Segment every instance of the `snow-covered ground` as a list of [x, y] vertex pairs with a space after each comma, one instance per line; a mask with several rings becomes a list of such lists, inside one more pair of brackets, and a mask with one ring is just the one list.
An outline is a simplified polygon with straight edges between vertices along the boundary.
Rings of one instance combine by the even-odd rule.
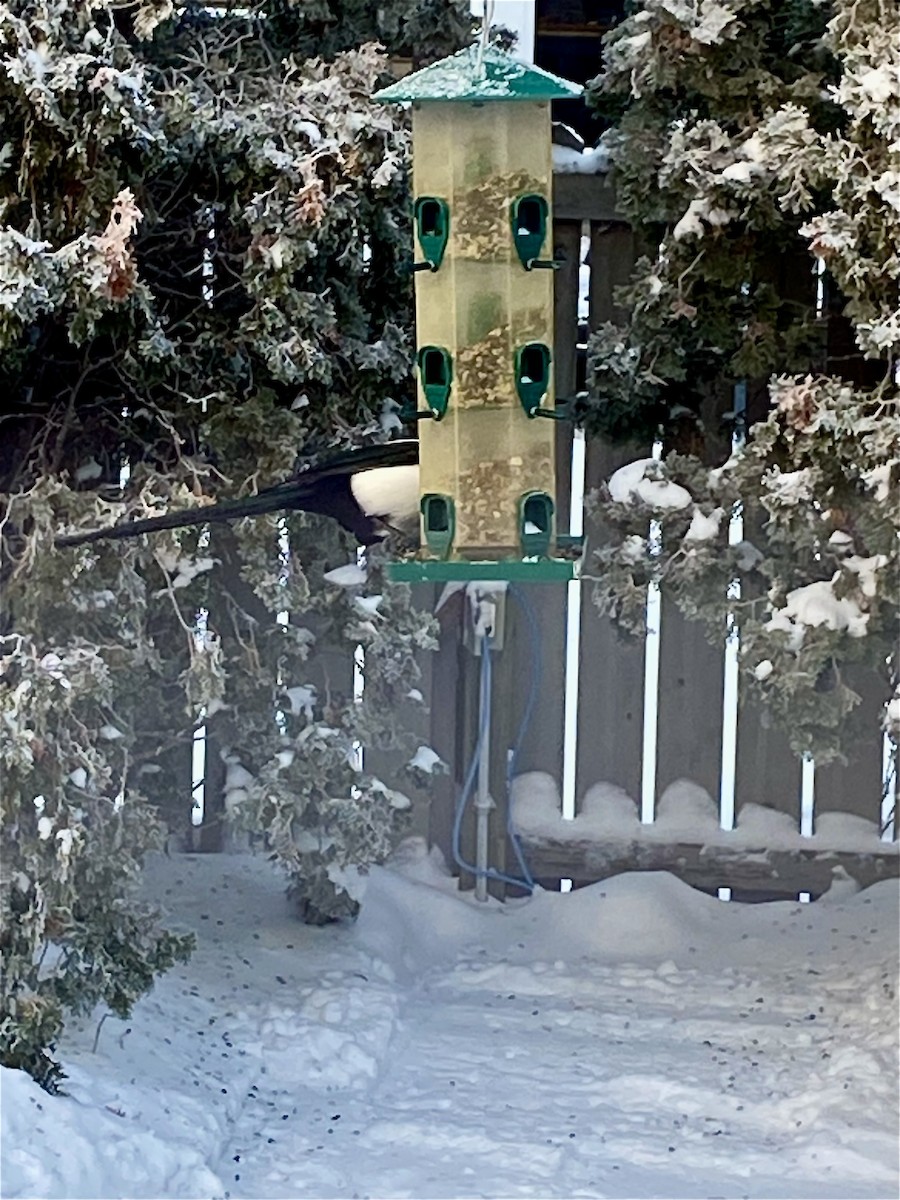
[[419, 840], [401, 846], [392, 868], [373, 870], [357, 927], [310, 930], [291, 918], [279, 878], [264, 860], [224, 856], [160, 858], [148, 870], [148, 889], [199, 935], [194, 960], [164, 977], [127, 1022], [98, 1017], [68, 1033], [60, 1050], [69, 1074], [67, 1096], [49, 1097], [20, 1072], [2, 1071], [2, 1195], [6, 1197], [679, 1197], [891, 1198], [897, 1196], [897, 890], [895, 882], [815, 904], [741, 906], [719, 903], [664, 875], [626, 875], [568, 895], [547, 893], [504, 907], [463, 898]]

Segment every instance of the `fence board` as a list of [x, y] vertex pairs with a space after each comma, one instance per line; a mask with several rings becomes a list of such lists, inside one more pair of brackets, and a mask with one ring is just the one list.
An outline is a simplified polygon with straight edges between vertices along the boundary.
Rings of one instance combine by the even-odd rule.
[[[176, 638], [172, 636], [172, 611], [158, 610], [148, 612], [149, 631], [157, 644], [166, 646], [168, 682], [160, 696], [161, 707], [166, 708], [167, 716], [160, 723], [168, 732], [138, 730], [135, 744], [130, 755], [129, 784], [135, 784], [146, 796], [166, 825], [170, 845], [189, 849], [192, 841], [191, 821], [192, 799], [192, 732], [189, 723], [181, 675], [190, 665], [190, 655], [187, 637], [180, 632]], [[144, 766], [153, 767], [152, 773], [143, 773]], [[184, 724], [179, 730], [178, 725], [183, 719]]]
[[[519, 758], [519, 771], [541, 770], [561, 779], [563, 755], [562, 737], [564, 713], [566, 637], [565, 605], [566, 584], [516, 585], [517, 590], [530, 603], [536, 619], [541, 670], [538, 701]], [[515, 642], [508, 641], [500, 656], [506, 659], [515, 658], [516, 672], [510, 679], [510, 692], [498, 696], [498, 704], [509, 707], [521, 716], [536, 663], [530, 632], [513, 595], [507, 599], [507, 620], [515, 635]]]
[[[601, 780], [619, 785], [635, 798], [639, 798], [641, 785], [644, 647], [623, 641], [609, 620], [600, 616], [591, 601], [589, 584], [582, 585], [582, 630], [579, 699], [580, 722], [576, 766], [576, 795], [581, 796], [590, 785]], [[623, 224], [603, 225], [594, 222], [591, 226], [589, 324], [591, 329], [623, 315], [614, 303], [614, 289], [628, 280], [634, 256], [634, 240], [631, 230]], [[613, 447], [599, 439], [590, 440], [586, 449], [586, 491], [597, 488], [619, 466], [643, 453], [635, 446]], [[585, 527], [589, 550], [601, 544], [606, 536], [600, 521], [588, 517]]]
[[738, 824], [742, 805], [751, 803], [772, 808], [791, 816], [798, 828], [801, 787], [801, 766], [799, 758], [791, 751], [787, 738], [780, 730], [772, 726], [766, 713], [756, 704], [742, 702], [738, 713], [735, 785], [735, 804]]
[[[513, 859], [507, 836], [509, 800], [507, 789], [508, 753], [514, 742], [527, 696], [528, 664], [528, 638], [521, 615], [516, 606], [507, 599], [503, 649], [493, 656], [490, 780], [490, 794], [496, 806], [490, 816], [490, 865], [501, 872], [505, 872]], [[494, 883], [488, 887], [492, 894], [502, 896], [506, 894], [506, 887]], [[475, 664], [475, 669], [480, 671], [480, 658]], [[557, 731], [555, 741], [560, 742]]]
[[[595, 782], [605, 781], [617, 784], [636, 799], [640, 796], [643, 733], [644, 645], [624, 641], [607, 618], [600, 615], [592, 602], [590, 582], [586, 581], [582, 586], [582, 628], [579, 703], [580, 718], [576, 773], [576, 794], [580, 796]], [[634, 448], [612, 447], [597, 438], [587, 443], [587, 489], [594, 489], [619, 466], [637, 456]], [[601, 523], [591, 516], [586, 523], [589, 550], [601, 544], [605, 535]]]
[[[405, 770], [410, 758], [410, 752], [406, 746], [396, 749], [377, 746], [364, 746], [363, 769], [408, 796], [412, 802], [410, 834], [428, 836], [428, 814], [431, 790], [423, 791], [417, 787]], [[414, 739], [412, 750], [418, 745], [431, 745], [431, 719], [430, 710], [435, 692], [432, 676], [436, 654], [423, 650], [415, 656], [421, 672], [421, 679], [416, 686], [423, 696], [424, 704], [408, 698], [398, 705], [392, 716], [392, 727], [404, 735], [410, 735]], [[428, 612], [434, 611], [434, 586], [429, 584], [414, 584], [412, 588], [414, 606]]]
[[880, 818], [882, 787], [882, 736], [880, 727], [886, 691], [886, 682], [875, 673], [852, 665], [843, 669], [846, 682], [861, 695], [861, 703], [851, 719], [854, 726], [861, 726], [861, 733], [847, 746], [847, 764], [835, 763], [815, 770], [815, 817], [825, 812], [849, 812], [877, 823]]
[[[476, 743], [479, 717], [479, 693], [480, 683], [478, 669], [479, 663], [471, 652], [463, 645], [464, 626], [467, 619], [465, 599], [460, 604], [460, 617], [457, 627], [458, 644], [456, 650], [459, 662], [459, 681], [457, 689], [457, 784], [453, 800], [454, 808], [462, 789], [465, 774]], [[475, 864], [476, 852], [476, 826], [474, 806], [470, 800], [465, 819], [462, 825], [460, 845], [462, 859], [471, 864]], [[460, 871], [460, 885], [463, 890], [469, 890], [475, 886], [475, 875], [465, 871]]]
[[616, 288], [628, 282], [635, 257], [635, 241], [631, 228], [624, 224], [599, 224], [594, 222], [591, 229], [590, 252], [590, 274], [589, 319], [590, 328], [595, 329], [604, 322], [624, 319], [625, 312], [614, 303], [614, 293]]
[[683, 777], [703, 786], [717, 802], [720, 788], [723, 714], [724, 647], [711, 645], [698, 622], [685, 620], [675, 604], [662, 593], [656, 794], [658, 798], [669, 784]]

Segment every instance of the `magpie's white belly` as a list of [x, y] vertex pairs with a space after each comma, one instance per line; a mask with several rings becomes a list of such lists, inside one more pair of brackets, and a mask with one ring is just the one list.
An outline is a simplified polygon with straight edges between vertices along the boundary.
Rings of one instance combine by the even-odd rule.
[[397, 527], [413, 527], [418, 523], [419, 505], [419, 469], [417, 465], [376, 468], [360, 472], [353, 476], [350, 483], [351, 491], [358, 505], [367, 515], [383, 519], [387, 524]]

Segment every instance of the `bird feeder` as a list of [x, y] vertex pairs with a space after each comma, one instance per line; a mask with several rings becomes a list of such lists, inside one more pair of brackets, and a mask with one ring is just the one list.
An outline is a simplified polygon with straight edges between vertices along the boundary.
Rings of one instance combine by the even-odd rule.
[[463, 50], [376, 92], [375, 100], [412, 104], [416, 320], [422, 547], [416, 560], [391, 564], [394, 579], [567, 579], [578, 569], [568, 539], [557, 537], [555, 522], [555, 403], [553, 381], [553, 262], [551, 204], [552, 172], [550, 100], [581, 95], [582, 88], [482, 43]]

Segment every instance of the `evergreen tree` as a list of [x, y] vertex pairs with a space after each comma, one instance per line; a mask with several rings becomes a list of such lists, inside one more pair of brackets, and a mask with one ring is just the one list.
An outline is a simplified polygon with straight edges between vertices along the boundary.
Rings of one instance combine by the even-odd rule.
[[[743, 666], [750, 689], [775, 712], [798, 752], [814, 751], [820, 763], [838, 754], [857, 733], [848, 717], [859, 701], [846, 667], [861, 662], [882, 674], [887, 701], [897, 680], [898, 446], [897, 365], [900, 348], [900, 178], [896, 157], [900, 125], [900, 14], [894, 0], [789, 0], [645, 0], [606, 40], [605, 68], [591, 88], [598, 104], [617, 97], [624, 115], [605, 136], [613, 157], [620, 203], [644, 250], [622, 299], [628, 320], [600, 328], [591, 340], [591, 394], [583, 414], [588, 428], [617, 438], [664, 439], [665, 463], [648, 463], [642, 500], [621, 476], [601, 502], [620, 537], [602, 552], [598, 604], [633, 628], [642, 627], [646, 583], [656, 577], [688, 614], [706, 621], [712, 637], [720, 640], [731, 610], [741, 630]], [[748, 390], [749, 443], [733, 456], [720, 424], [734, 415], [734, 385]], [[728, 518], [741, 505], [746, 535], [741, 545], [728, 546]], [[662, 520], [662, 549], [647, 542], [648, 517]], [[886, 724], [897, 735], [899, 699], [886, 708]], [[655, 481], [675, 481], [684, 491], [662, 490]]]
[[[214, 11], [164, 0], [9, 0], [0, 6], [0, 491], [4, 492], [0, 701], [3, 723], [0, 1057], [50, 1083], [56, 1070], [49, 1053], [65, 1014], [103, 1000], [121, 1014], [189, 944], [165, 932], [131, 895], [142, 855], [164, 836], [158, 815], [183, 802], [193, 728], [205, 719], [234, 817], [266, 836], [311, 920], [351, 911], [345, 872], [386, 852], [407, 801], [352, 766], [355, 743], [389, 745], [399, 738], [389, 718], [417, 680], [414, 652], [430, 645], [430, 621], [414, 612], [402, 587], [362, 607], [353, 591], [328, 585], [323, 574], [351, 558], [355, 547], [330, 523], [297, 516], [243, 522], [232, 532], [176, 531], [126, 543], [53, 551], [52, 536], [186, 504], [247, 494], [287, 476], [299, 460], [391, 435], [412, 385], [406, 127], [369, 96], [388, 76], [387, 49], [424, 62], [455, 49], [471, 28], [462, 0], [380, 4], [276, 1]], [[342, 671], [358, 642], [366, 649], [366, 697], [355, 705], [347, 687], [309, 686], [310, 660], [335, 647]]]

